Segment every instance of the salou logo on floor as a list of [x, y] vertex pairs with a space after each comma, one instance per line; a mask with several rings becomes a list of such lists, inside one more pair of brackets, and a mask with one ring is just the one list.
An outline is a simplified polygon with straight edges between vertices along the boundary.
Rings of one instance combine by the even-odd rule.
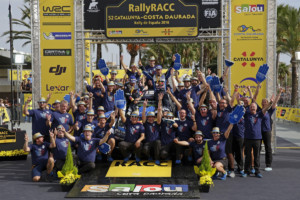
[[81, 191], [81, 192], [102, 193], [109, 192], [113, 192], [117, 195], [132, 195], [136, 196], [145, 195], [157, 195], [180, 196], [184, 193], [188, 192], [188, 185], [176, 185], [172, 184], [154, 185], [147, 185], [125, 184], [111, 184], [109, 185], [85, 185]]

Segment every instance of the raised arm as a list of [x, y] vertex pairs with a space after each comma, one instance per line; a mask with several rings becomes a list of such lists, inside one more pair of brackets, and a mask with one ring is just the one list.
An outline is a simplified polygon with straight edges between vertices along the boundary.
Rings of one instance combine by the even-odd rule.
[[103, 138], [99, 141], [99, 145], [100, 145], [106, 142], [107, 141], [109, 136], [110, 136], [111, 132], [112, 131], [108, 130]]
[[253, 103], [256, 102], [258, 94], [259, 94], [260, 86], [261, 88], [261, 84], [262, 83], [258, 82], [255, 94], [254, 95], [252, 101]]
[[248, 86], [246, 87], [249, 93], [250, 100], [251, 99], [253, 99], [253, 94], [251, 90], [250, 86]]
[[209, 85], [204, 85], [206, 86], [202, 89], [204, 89], [204, 93], [201, 97], [199, 102], [199, 106], [201, 106], [204, 102], [205, 101], [207, 94], [208, 89], [209, 91]]
[[121, 65], [125, 72], [125, 75], [128, 69], [128, 67], [124, 64], [123, 59], [123, 55], [120, 56]]
[[142, 123], [145, 123], [146, 121], [146, 108], [148, 103], [148, 99], [145, 99], [143, 103], [142, 119]]
[[175, 104], [176, 105], [178, 110], [180, 110], [182, 106], [179, 102], [174, 96], [170, 90], [170, 88], [167, 88], [167, 92], [170, 96], [172, 100]]
[[227, 139], [228, 138], [231, 131], [233, 127], [233, 124], [230, 124], [224, 134], [224, 137]]
[[25, 133], [24, 140], [23, 150], [26, 152], [30, 152], [30, 148], [28, 146], [28, 139], [29, 141], [27, 133]]
[[115, 122], [115, 114], [116, 116], [115, 112], [112, 112], [110, 116], [111, 120], [109, 124], [109, 127], [112, 128]]
[[234, 86], [234, 92], [231, 98], [230, 99], [229, 104], [232, 108], [234, 104], [234, 102], [235, 101], [237, 94], [238, 96], [238, 89], [239, 87], [236, 83]]
[[99, 81], [100, 82], [100, 86], [102, 94], [104, 94], [106, 92], [105, 88], [102, 83], [103, 82]]
[[23, 114], [25, 115], [29, 115], [28, 109], [28, 105], [31, 101], [32, 99], [31, 95], [29, 98], [28, 96], [27, 102], [26, 100], [25, 105], [23, 110]]
[[76, 140], [76, 138], [69, 133], [64, 130], [63, 131], [63, 132], [66, 138], [68, 138], [70, 141], [75, 142]]
[[162, 106], [159, 106], [157, 110], [157, 124], [161, 125], [159, 124], [161, 124], [162, 114]]
[[74, 97], [74, 94], [72, 90], [69, 94], [70, 96], [70, 104], [73, 114], [77, 109], [77, 105], [76, 107], [75, 101], [73, 97]]
[[277, 103], [279, 100], [283, 91], [283, 88], [280, 88], [278, 93], [277, 94], [277, 95], [272, 105], [272, 109], [275, 109], [277, 105]]
[[51, 98], [52, 94], [51, 92], [47, 95], [46, 102], [47, 104]]
[[196, 112], [193, 104], [192, 103], [190, 95], [191, 95], [191, 90], [186, 93], [187, 102], [189, 106], [189, 109], [193, 116], [194, 115], [195, 115]]
[[123, 110], [122, 109], [118, 109], [119, 114], [123, 123], [126, 123], [126, 118]]
[[93, 98], [93, 92], [92, 94], [90, 91], [89, 96], [88, 108], [91, 109], [93, 108], [93, 100], [94, 96]]
[[191, 118], [193, 122], [192, 130], [195, 131], [197, 131], [197, 124], [195, 119], [195, 115], [192, 115]]
[[55, 148], [56, 146], [56, 142], [55, 141], [57, 133], [56, 127], [54, 131], [55, 132], [49, 131], [50, 141], [50, 146], [48, 147], [52, 148]]

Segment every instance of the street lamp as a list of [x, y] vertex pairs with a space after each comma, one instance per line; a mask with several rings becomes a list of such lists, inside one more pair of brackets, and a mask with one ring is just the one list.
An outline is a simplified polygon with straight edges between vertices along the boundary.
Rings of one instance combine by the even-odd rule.
[[[15, 62], [12, 64], [17, 66], [17, 79], [15, 83], [15, 86], [14, 91], [17, 91], [16, 103], [13, 94], [12, 102], [12, 120], [18, 121], [19, 125], [20, 125], [21, 112], [21, 108], [20, 103], [21, 103], [20, 98], [21, 94], [20, 96], [21, 91], [20, 90], [20, 86], [22, 79], [22, 71], [23, 65], [25, 65], [24, 60], [25, 62], [25, 56], [26, 55], [17, 53], [13, 55], [13, 61]], [[14, 116], [13, 112], [16, 112], [15, 119], [13, 117]], [[13, 71], [11, 71], [11, 74], [13, 74]], [[13, 78], [11, 78], [11, 81], [13, 81]], [[18, 107], [15, 107], [15, 103], [16, 105]], [[14, 92], [12, 91], [11, 91], [12, 93]], [[12, 85], [12, 82], [11, 83]]]

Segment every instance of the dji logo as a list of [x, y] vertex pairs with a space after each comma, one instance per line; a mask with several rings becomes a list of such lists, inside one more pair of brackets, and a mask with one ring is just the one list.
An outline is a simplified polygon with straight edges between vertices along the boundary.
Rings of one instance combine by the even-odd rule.
[[50, 67], [49, 72], [50, 73], [54, 73], [56, 75], [61, 75], [61, 74], [66, 72], [66, 67], [62, 67], [59, 65], [55, 66], [57, 67]]

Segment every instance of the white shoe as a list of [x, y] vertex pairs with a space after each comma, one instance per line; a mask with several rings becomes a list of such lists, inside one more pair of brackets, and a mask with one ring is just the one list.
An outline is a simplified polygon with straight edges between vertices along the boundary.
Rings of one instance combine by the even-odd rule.
[[235, 174], [234, 171], [230, 171], [232, 172], [228, 175], [230, 176], [228, 177], [235, 178]]
[[272, 168], [270, 167], [267, 167], [263, 170], [270, 172], [268, 171], [272, 171]]

